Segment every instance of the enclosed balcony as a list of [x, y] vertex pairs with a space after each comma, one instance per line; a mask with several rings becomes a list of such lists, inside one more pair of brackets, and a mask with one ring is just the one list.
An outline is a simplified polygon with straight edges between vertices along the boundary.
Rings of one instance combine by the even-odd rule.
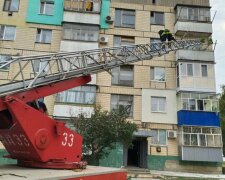
[[213, 63], [197, 62], [192, 61], [190, 62], [185, 62], [179, 61], [177, 65], [177, 91], [193, 91], [208, 92], [212, 92], [212, 93], [216, 92], [215, 77], [214, 65]]
[[186, 6], [181, 5], [177, 5], [175, 8], [176, 14], [175, 30], [175, 34], [178, 36], [198, 37], [207, 37], [211, 35], [212, 33], [212, 25], [210, 15], [210, 7], [204, 7], [198, 6], [196, 7], [190, 6], [184, 5]]
[[66, 22], [79, 23], [94, 24], [99, 25], [100, 21], [100, 13], [101, 1], [99, 0], [87, 0], [89, 1], [83, 0], [65, 0], [64, 3], [64, 10], [63, 21]]
[[186, 161], [190, 161], [211, 162], [222, 162], [222, 149], [223, 145], [222, 144], [222, 140], [221, 129], [217, 127], [185, 126], [183, 126], [179, 128], [179, 155], [181, 160]]

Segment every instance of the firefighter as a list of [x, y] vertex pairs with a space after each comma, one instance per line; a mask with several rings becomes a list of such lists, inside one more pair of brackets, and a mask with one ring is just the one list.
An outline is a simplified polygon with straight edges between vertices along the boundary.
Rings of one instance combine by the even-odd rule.
[[164, 30], [160, 30], [158, 33], [160, 37], [161, 42], [165, 42], [167, 38], [167, 35], [165, 31]]
[[167, 29], [163, 30], [160, 30], [158, 33], [160, 37], [161, 42], [165, 42], [167, 39], [169, 42], [173, 40], [174, 41], [176, 41], [171, 32]]

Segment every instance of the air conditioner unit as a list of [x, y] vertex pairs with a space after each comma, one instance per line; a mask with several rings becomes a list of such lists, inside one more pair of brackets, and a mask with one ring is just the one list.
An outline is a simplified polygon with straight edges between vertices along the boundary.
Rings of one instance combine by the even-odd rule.
[[100, 36], [99, 38], [99, 42], [103, 44], [109, 43], [108, 42], [108, 37], [104, 36]]
[[110, 24], [112, 24], [114, 20], [113, 19], [111, 16], [106, 16], [105, 21], [106, 22]]
[[177, 138], [177, 132], [173, 130], [169, 130], [168, 132], [167, 130], [167, 137], [170, 138]]

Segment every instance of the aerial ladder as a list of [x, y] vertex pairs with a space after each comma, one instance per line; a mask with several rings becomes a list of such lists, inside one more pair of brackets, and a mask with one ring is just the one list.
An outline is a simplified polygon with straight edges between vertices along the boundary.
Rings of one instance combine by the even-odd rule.
[[[66, 52], [27, 56], [13, 57], [6, 61], [0, 64], [0, 68], [10, 67], [9, 76], [8, 81], [4, 84], [0, 85], [0, 140], [9, 154], [9, 158], [17, 159], [17, 165], [28, 167], [48, 168], [57, 169], [78, 169], [85, 168], [86, 163], [82, 161], [82, 136], [66, 127], [64, 122], [52, 119], [45, 114], [28, 105], [28, 103], [43, 97], [47, 96], [79, 86], [84, 85], [91, 81], [91, 75], [99, 72], [106, 71], [110, 73], [111, 69], [119, 66], [145, 60], [149, 60], [155, 57], [165, 55], [169, 52], [187, 48], [192, 48], [201, 45], [200, 40], [183, 40], [164, 43], [155, 43], [116, 47], [72, 52]], [[36, 70], [35, 64], [40, 64], [40, 70]]]

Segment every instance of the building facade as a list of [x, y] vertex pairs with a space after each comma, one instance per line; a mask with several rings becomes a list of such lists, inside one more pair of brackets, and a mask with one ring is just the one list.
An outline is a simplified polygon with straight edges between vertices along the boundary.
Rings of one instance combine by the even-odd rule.
[[[138, 131], [134, 133], [133, 148], [128, 149], [119, 144], [108, 156], [100, 160], [100, 165], [113, 167], [130, 166], [159, 170], [164, 170], [198, 172], [206, 171], [216, 173], [221, 173], [222, 151], [222, 141], [218, 110], [218, 100], [216, 94], [213, 45], [205, 43], [205, 45], [194, 49], [179, 50], [150, 60], [146, 60], [112, 69], [112, 76], [105, 71], [92, 76], [92, 82], [84, 86], [71, 89], [45, 98], [50, 116], [69, 123], [70, 117], [76, 117], [81, 113], [85, 113], [88, 117], [92, 113], [95, 104], [99, 104], [103, 109], [108, 111], [121, 105], [130, 106], [130, 116], [128, 120], [138, 125]], [[168, 29], [175, 35], [176, 39], [190, 39], [201, 38], [207, 41], [212, 34], [212, 23], [210, 17], [210, 6], [209, 1], [197, 0], [185, 0], [181, 2], [177, 0], [144, 0], [140, 1], [130, 0], [89, 0], [85, 1], [79, 0], [4, 0], [0, 5], [3, 10], [0, 16], [1, 37], [0, 42], [1, 61], [9, 56], [15, 56], [56, 52], [67, 52], [126, 45], [159, 42], [158, 30]], [[1, 77], [10, 75], [12, 67], [0, 71]], [[37, 66], [37, 71], [42, 66], [41, 61]], [[5, 78], [0, 78], [1, 83], [6, 82]]]

